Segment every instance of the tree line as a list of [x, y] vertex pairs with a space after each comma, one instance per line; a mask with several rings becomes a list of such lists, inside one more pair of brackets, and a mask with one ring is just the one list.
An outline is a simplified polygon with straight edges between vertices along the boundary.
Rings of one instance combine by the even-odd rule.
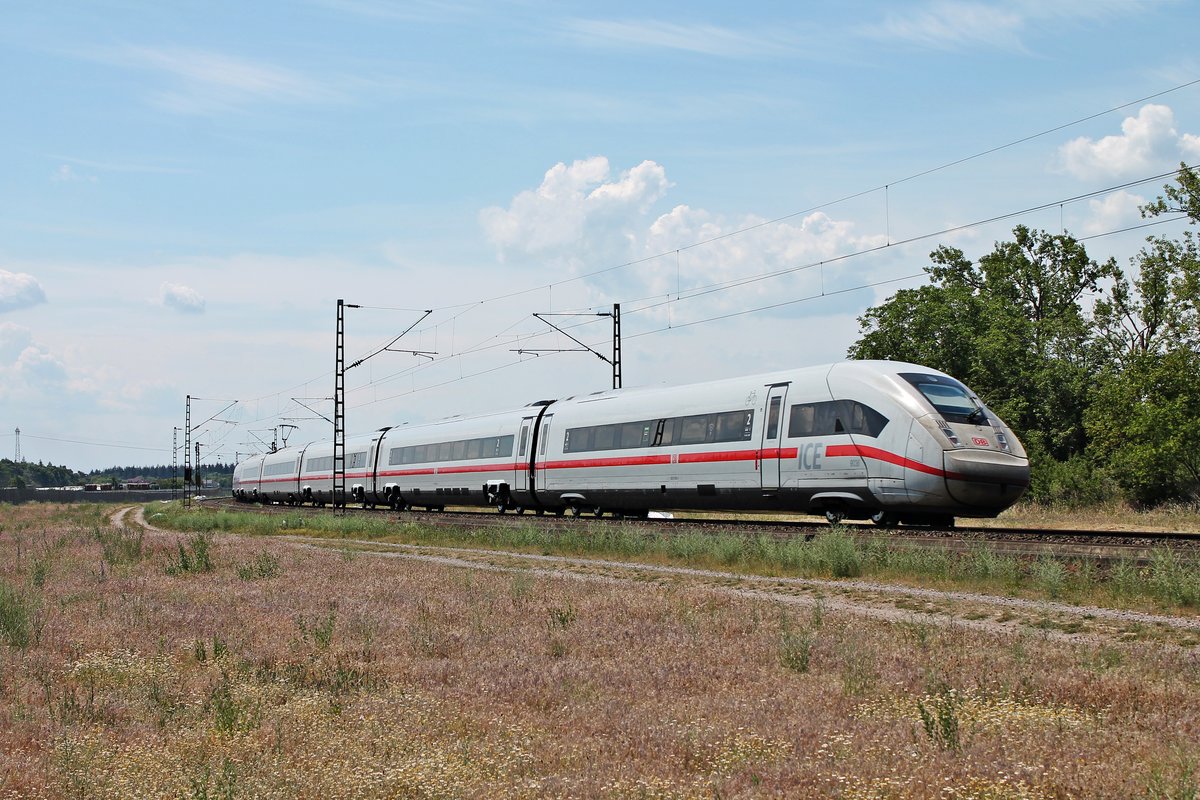
[[[105, 485], [123, 482], [134, 477], [143, 477], [154, 481], [162, 486], [169, 486], [172, 478], [172, 465], [113, 467], [85, 472], [75, 471], [65, 466], [0, 459], [0, 488], [50, 488], [82, 485], [95, 483]], [[215, 480], [222, 485], [228, 485], [235, 465], [215, 462], [201, 465], [200, 472], [205, 479]], [[181, 465], [177, 470], [177, 484], [182, 487], [183, 469]]]
[[[1029, 452], [1032, 469], [1031, 497], [1042, 502], [1092, 503], [1117, 496], [1138, 507], [1200, 501], [1200, 252], [1191, 226], [1178, 237], [1150, 236], [1125, 270], [1113, 259], [1100, 263], [1088, 256], [1084, 244], [1074, 237], [1017, 226], [1010, 241], [997, 242], [992, 251], [973, 261], [959, 249], [943, 246], [931, 252], [927, 286], [900, 291], [859, 318], [861, 337], [848, 351], [850, 358], [904, 360], [939, 369], [965, 382], [1017, 432]], [[1140, 209], [1144, 219], [1184, 213], [1193, 227], [1200, 221], [1200, 175], [1182, 164], [1175, 183], [1164, 187], [1164, 194]]]

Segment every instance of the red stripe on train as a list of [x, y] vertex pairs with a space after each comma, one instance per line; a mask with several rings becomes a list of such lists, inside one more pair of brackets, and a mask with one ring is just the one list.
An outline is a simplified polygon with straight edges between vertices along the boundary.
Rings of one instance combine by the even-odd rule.
[[954, 473], [949, 473], [942, 469], [881, 449], [863, 445], [833, 445], [827, 447], [825, 453], [826, 457], [833, 457], [858, 456], [897, 465], [907, 469], [941, 477], [957, 480], [966, 480], [965, 476]]

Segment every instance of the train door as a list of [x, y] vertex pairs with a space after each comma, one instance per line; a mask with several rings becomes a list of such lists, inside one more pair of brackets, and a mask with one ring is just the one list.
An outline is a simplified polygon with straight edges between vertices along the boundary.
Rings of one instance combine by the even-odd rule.
[[535, 442], [538, 449], [534, 462], [535, 487], [537, 491], [545, 490], [547, 486], [546, 456], [553, 414], [545, 414], [542, 418], [539, 432]]
[[368, 468], [369, 472], [367, 486], [367, 493], [374, 503], [386, 503], [388, 499], [380, 494], [381, 487], [378, 478], [379, 467], [383, 454], [383, 440], [391, 426], [378, 430], [378, 435], [372, 443], [368, 456]]
[[515, 489], [522, 492], [530, 490], [530, 465], [531, 461], [529, 449], [531, 445], [530, 438], [536, 417], [525, 417], [522, 421], [518, 438], [517, 461], [518, 466]]
[[783, 432], [783, 418], [788, 384], [770, 386], [765, 407], [765, 420], [760, 447], [760, 467], [761, 483], [764, 493], [780, 489], [781, 455], [781, 448]]

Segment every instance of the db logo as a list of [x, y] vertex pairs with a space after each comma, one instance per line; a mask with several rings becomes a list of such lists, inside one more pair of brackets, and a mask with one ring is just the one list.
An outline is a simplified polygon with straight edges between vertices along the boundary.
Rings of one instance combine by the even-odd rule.
[[989, 446], [990, 444], [989, 440], [985, 438], [981, 437], [973, 437], [972, 440], [973, 444], [980, 446]]

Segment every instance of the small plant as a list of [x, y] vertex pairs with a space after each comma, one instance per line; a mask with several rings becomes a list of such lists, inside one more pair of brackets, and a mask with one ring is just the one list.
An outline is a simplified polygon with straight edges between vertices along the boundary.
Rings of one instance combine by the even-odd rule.
[[513, 575], [510, 586], [510, 594], [514, 604], [524, 600], [530, 593], [533, 587], [534, 582], [531, 576], [524, 572], [519, 572]]
[[300, 630], [302, 639], [306, 642], [312, 641], [317, 650], [327, 650], [332, 643], [334, 631], [336, 626], [336, 610], [332, 608], [325, 617], [308, 620], [297, 618], [296, 623]]
[[781, 665], [790, 670], [800, 673], [808, 673], [810, 665], [812, 648], [815, 638], [813, 631], [803, 630], [798, 632], [784, 631], [781, 635], [779, 650], [779, 658]]
[[1039, 559], [1031, 565], [1030, 572], [1031, 576], [1037, 585], [1051, 598], [1057, 598], [1061, 596], [1066, 580], [1066, 569], [1060, 560], [1050, 556], [1046, 556]]
[[810, 667], [812, 650], [816, 640], [816, 631], [823, 625], [824, 601], [818, 600], [812, 608], [809, 625], [793, 631], [791, 617], [785, 613], [781, 616], [780, 627], [780, 639], [778, 647], [778, 657], [781, 666], [798, 673], [807, 673]]
[[813, 544], [817, 552], [817, 560], [835, 578], [858, 577], [863, 573], [863, 556], [853, 538], [839, 527], [835, 528], [818, 536]]
[[[214, 634], [212, 638], [211, 651], [212, 657], [215, 661], [219, 659], [228, 652], [228, 647], [225, 643], [218, 635]], [[193, 653], [197, 662], [202, 663], [208, 661], [208, 650], [207, 643], [203, 640], [196, 640], [193, 647]]]
[[569, 603], [563, 607], [556, 607], [549, 609], [548, 613], [549, 619], [549, 624], [551, 628], [567, 629], [577, 619], [577, 613], [573, 606]]
[[211, 572], [214, 568], [210, 554], [211, 538], [207, 533], [198, 533], [190, 539], [187, 545], [182, 542], [178, 544], [178, 557], [169, 558], [166, 570], [167, 575], [178, 576], [190, 574]]
[[252, 560], [237, 567], [237, 574], [240, 579], [250, 581], [250, 580], [267, 579], [278, 577], [282, 572], [278, 558], [270, 553], [262, 552]]
[[43, 588], [50, 571], [50, 561], [48, 557], [40, 557], [33, 560], [30, 577], [31, 583], [34, 587], [39, 589]]
[[138, 562], [144, 557], [144, 533], [141, 529], [119, 528], [102, 528], [98, 526], [92, 530], [92, 535], [101, 546], [103, 559], [110, 564], [133, 564]]
[[865, 643], [852, 638], [842, 640], [844, 655], [841, 673], [843, 693], [847, 696], [861, 696], [867, 694], [877, 683], [879, 676], [876, 664], [877, 654], [875, 650]]
[[954, 689], [948, 687], [931, 697], [917, 699], [918, 712], [925, 732], [929, 739], [941, 749], [957, 752], [961, 749], [960, 726], [959, 712], [962, 705], [962, 700]]
[[28, 646], [34, 639], [34, 609], [32, 603], [7, 582], [0, 580], [0, 637], [14, 648], [22, 649]]
[[210, 695], [208, 705], [213, 714], [214, 727], [221, 733], [247, 732], [257, 727], [261, 717], [261, 709], [257, 703], [251, 705], [235, 696], [233, 688], [227, 675], [222, 675], [221, 681]]

